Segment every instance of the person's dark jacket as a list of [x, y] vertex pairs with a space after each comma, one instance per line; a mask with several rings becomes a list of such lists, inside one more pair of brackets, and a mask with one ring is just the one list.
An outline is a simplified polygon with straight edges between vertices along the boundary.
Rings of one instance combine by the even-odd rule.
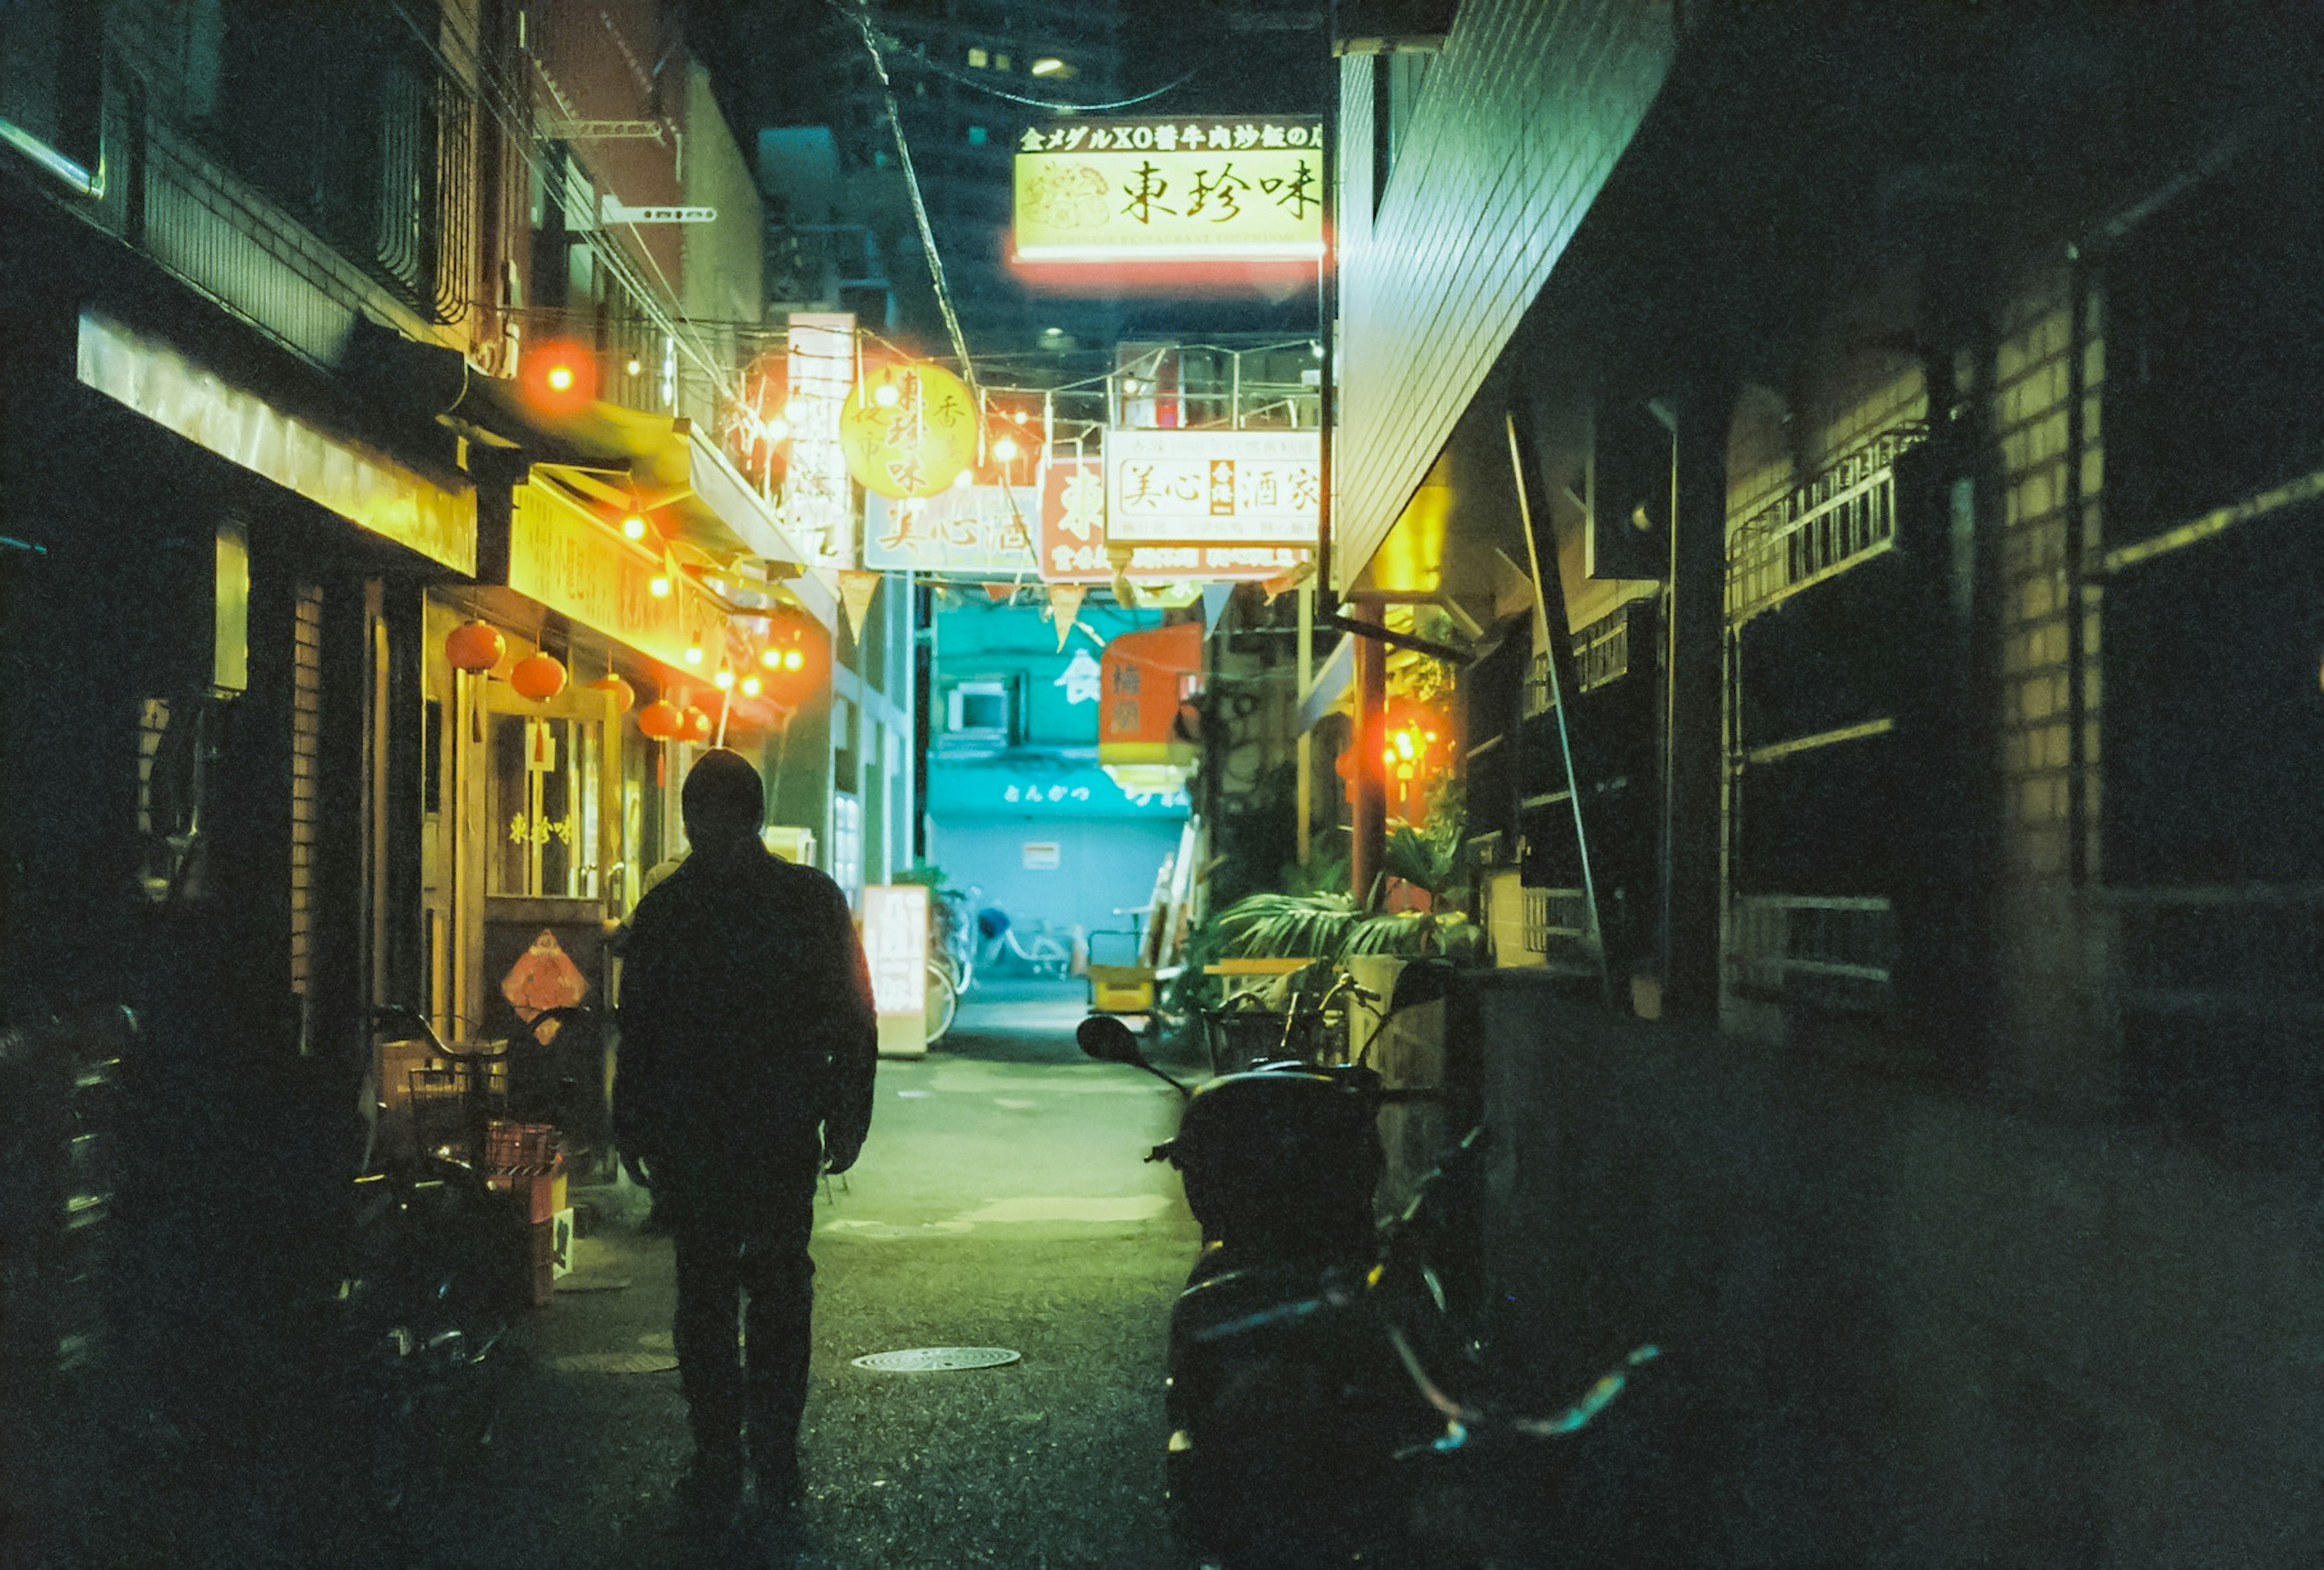
[[729, 856], [693, 855], [639, 902], [626, 942], [619, 1014], [621, 1042], [615, 1094], [616, 1138], [625, 1156], [642, 1158], [653, 1170], [732, 1187], [754, 1174], [794, 1169], [815, 1150], [818, 1125], [835, 1169], [851, 1165], [869, 1129], [876, 1056], [876, 1024], [867, 964], [842, 891], [821, 872], [788, 864], [750, 842]]

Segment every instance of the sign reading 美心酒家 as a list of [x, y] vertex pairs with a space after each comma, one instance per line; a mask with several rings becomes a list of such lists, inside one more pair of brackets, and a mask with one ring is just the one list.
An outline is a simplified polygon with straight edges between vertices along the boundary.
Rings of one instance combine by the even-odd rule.
[[866, 568], [991, 579], [1030, 576], [1035, 566], [1028, 536], [1037, 499], [1028, 486], [973, 485], [948, 489], [927, 498], [891, 499], [872, 494], [866, 496], [864, 565]]
[[1182, 262], [1318, 262], [1323, 256], [1323, 131], [1317, 119], [1192, 116], [1184, 118], [1075, 119], [1029, 128], [1019, 138], [1015, 162], [1014, 260], [1028, 263], [1140, 263]]
[[1316, 540], [1320, 519], [1321, 456], [1318, 432], [1189, 429], [1113, 429], [1106, 439], [1106, 527], [1115, 544], [1199, 544], [1215, 546], [1311, 546]]
[[[1104, 466], [1096, 458], [1052, 460], [1044, 475], [1038, 544], [1040, 577], [1051, 583], [1103, 583], [1116, 574], [1106, 536]], [[1313, 538], [1301, 546], [1277, 544], [1218, 544], [1135, 545], [1123, 573], [1133, 583], [1211, 582], [1267, 579], [1292, 572], [1312, 554]]]

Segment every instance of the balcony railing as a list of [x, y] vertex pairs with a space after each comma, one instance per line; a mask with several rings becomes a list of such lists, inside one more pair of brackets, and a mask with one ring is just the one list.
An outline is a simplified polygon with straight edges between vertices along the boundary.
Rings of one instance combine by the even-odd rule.
[[1914, 424], [1883, 432], [1808, 482], [1743, 522], [1730, 535], [1727, 604], [1730, 623], [1738, 623], [1892, 546], [1895, 528], [1894, 465], [1896, 457], [1923, 439], [1923, 429]]

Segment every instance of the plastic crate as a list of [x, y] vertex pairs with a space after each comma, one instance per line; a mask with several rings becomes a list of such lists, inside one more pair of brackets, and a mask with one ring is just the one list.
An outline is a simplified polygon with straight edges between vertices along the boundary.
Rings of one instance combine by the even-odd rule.
[[547, 1173], [556, 1160], [556, 1127], [547, 1123], [519, 1122], [503, 1119], [489, 1119], [484, 1125], [481, 1166], [490, 1174], [509, 1175]]

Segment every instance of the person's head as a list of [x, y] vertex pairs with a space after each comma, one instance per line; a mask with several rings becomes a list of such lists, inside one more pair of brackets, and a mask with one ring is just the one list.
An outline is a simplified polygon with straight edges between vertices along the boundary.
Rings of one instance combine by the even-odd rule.
[[705, 753], [693, 766], [684, 781], [681, 799], [684, 825], [689, 844], [695, 852], [714, 852], [756, 840], [763, 822], [765, 802], [763, 786], [757, 770], [739, 753], [723, 747]]

